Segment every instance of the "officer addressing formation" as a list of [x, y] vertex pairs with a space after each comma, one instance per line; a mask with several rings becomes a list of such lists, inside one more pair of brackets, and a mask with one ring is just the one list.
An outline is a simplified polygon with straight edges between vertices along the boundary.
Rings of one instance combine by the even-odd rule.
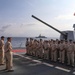
[[4, 36], [2, 36], [0, 42], [0, 65], [4, 65], [6, 62], [6, 68], [4, 70], [8, 71], [6, 72], [11, 72], [15, 70], [12, 70], [13, 64], [13, 59], [12, 50], [11, 37], [9, 37], [8, 36], [7, 41], [4, 46]]
[[63, 64], [66, 63], [66, 64], [72, 66], [73, 68], [75, 63], [73, 62], [75, 61], [74, 59], [75, 55], [74, 57], [75, 53], [75, 42], [74, 42], [71, 40], [68, 41], [62, 40], [59, 41], [58, 39], [56, 40], [50, 39], [52, 40], [45, 40], [39, 39], [41, 40], [37, 40], [30, 38], [31, 39], [27, 38], [26, 45], [27, 54], [29, 55], [36, 56], [36, 57], [48, 60], [55, 62], [59, 62]]

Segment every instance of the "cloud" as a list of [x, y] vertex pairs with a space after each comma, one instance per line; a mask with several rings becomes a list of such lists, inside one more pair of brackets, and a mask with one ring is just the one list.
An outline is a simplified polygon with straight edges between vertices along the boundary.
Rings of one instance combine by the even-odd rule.
[[26, 27], [30, 26], [37, 25], [33, 23], [28, 23], [30, 24], [21, 24], [20, 27], [21, 27], [28, 26]]
[[20, 27], [23, 27], [23, 24], [21, 24]]
[[[1, 27], [1, 29], [0, 29], [0, 36], [4, 35], [5, 37], [12, 36], [12, 37], [15, 37], [16, 36], [16, 37], [25, 37], [26, 36], [27, 37], [27, 36], [33, 37], [33, 36], [38, 36], [39, 34], [46, 35], [46, 36], [51, 36], [51, 33], [53, 37], [55, 35], [55, 32], [54, 35], [53, 34], [52, 32], [54, 31], [52, 29], [49, 29], [50, 28], [42, 24], [36, 24], [36, 23], [28, 23], [27, 25], [26, 23], [22, 23], [22, 24], [13, 24], [12, 22], [11, 24], [5, 24], [4, 26]], [[52, 30], [52, 31], [51, 30]], [[51, 31], [51, 32], [50, 32]], [[50, 35], [49, 34], [50, 34]]]
[[60, 15], [56, 17], [55, 18], [55, 19], [60, 20], [75, 20], [75, 16], [74, 16], [71, 14], [67, 15]]
[[3, 32], [11, 26], [12, 25], [5, 25], [7, 26], [3, 26], [0, 30], [2, 32]]
[[30, 24], [25, 24], [28, 26], [32, 26], [36, 24], [32, 23]]

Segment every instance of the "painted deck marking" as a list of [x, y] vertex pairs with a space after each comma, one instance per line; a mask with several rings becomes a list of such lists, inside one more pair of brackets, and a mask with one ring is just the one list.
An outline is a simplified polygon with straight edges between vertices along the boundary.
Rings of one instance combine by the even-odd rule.
[[72, 73], [75, 74], [75, 72]]
[[[32, 60], [34, 62], [40, 63], [50, 67], [53, 67], [60, 70], [67, 72], [70, 72], [71, 70], [63, 68], [58, 66], [54, 67], [55, 66], [54, 65], [47, 63], [37, 60], [33, 60], [32, 58], [28, 57], [26, 57], [22, 55], [15, 53], [13, 54], [16, 55], [17, 55], [26, 59]], [[75, 72], [72, 73], [75, 74]]]
[[56, 66], [55, 68], [63, 71], [70, 72], [70, 70], [60, 67]]
[[50, 64], [37, 60], [33, 60], [32, 58], [26, 57], [22, 55], [15, 53], [13, 54], [16, 55], [17, 55], [26, 59], [32, 60], [34, 62], [41, 63], [47, 66], [51, 67], [55, 66]]
[[55, 65], [49, 64], [44, 62], [43, 64], [50, 67], [53, 67]]

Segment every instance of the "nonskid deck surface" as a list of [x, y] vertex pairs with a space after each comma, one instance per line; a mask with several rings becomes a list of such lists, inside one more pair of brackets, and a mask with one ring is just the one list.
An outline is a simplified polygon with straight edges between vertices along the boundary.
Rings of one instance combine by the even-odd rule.
[[14, 53], [14, 68], [13, 66], [14, 72], [10, 72], [4, 71], [3, 70], [5, 67], [5, 65], [0, 66], [0, 75], [74, 75], [75, 73], [75, 69], [69, 66], [66, 66], [66, 64], [63, 65], [63, 64], [56, 62], [57, 63], [46, 60], [44, 60], [34, 57], [27, 55], [23, 52], [22, 54], [20, 53]]

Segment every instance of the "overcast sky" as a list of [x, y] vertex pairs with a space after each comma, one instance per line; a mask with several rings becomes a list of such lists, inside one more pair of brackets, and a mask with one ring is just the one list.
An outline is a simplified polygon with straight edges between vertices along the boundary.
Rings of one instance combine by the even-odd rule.
[[46, 26], [40, 22], [31, 17], [31, 15], [34, 15], [39, 18], [51, 25], [58, 29], [62, 31], [67, 30], [73, 30], [73, 25], [75, 22], [75, 16], [73, 15], [75, 11], [75, 0], [0, 0], [0, 36], [4, 35], [5, 36], [10, 36], [25, 37], [34, 37], [39, 35], [39, 34], [49, 37], [59, 37], [60, 34], [54, 30]]

